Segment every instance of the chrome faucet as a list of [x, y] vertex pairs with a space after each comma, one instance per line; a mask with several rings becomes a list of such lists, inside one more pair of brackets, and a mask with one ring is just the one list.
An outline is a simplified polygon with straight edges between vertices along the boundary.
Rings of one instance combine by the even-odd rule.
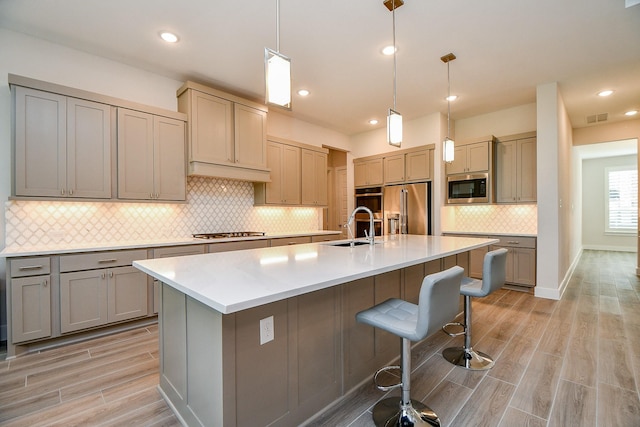
[[369, 244], [373, 245], [375, 236], [374, 225], [374, 216], [372, 211], [368, 208], [364, 206], [359, 206], [354, 209], [345, 225], [348, 229], [350, 235], [351, 234], [352, 241], [354, 237], [350, 225], [353, 220], [354, 220], [356, 213], [360, 211], [364, 211], [368, 213], [369, 217], [369, 232], [365, 231], [365, 236], [369, 243]]

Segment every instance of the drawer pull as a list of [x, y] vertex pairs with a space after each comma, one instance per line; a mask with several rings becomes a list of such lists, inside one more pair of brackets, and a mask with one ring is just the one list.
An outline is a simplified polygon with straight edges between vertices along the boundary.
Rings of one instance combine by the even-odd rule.
[[289, 242], [286, 244], [291, 245], [295, 245], [298, 243], [296, 242]]
[[34, 270], [40, 269], [43, 268], [43, 265], [33, 265], [29, 266], [23, 266], [19, 267], [19, 271]]
[[517, 241], [509, 241], [506, 243], [511, 244], [518, 244], [521, 242]]
[[97, 262], [99, 263], [112, 263], [117, 261], [117, 259], [102, 259]]

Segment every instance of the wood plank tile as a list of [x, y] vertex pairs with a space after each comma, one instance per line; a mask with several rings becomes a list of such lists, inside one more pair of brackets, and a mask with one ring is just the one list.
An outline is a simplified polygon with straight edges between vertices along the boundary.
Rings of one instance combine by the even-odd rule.
[[547, 419], [552, 405], [559, 378], [562, 365], [562, 358], [548, 354], [536, 351], [514, 395], [510, 405], [525, 412], [535, 415], [541, 418]]
[[100, 393], [94, 393], [76, 400], [63, 403], [41, 410], [33, 412], [27, 412], [27, 408], [23, 408], [24, 415], [1, 424], [6, 427], [34, 427], [45, 426], [68, 417], [70, 413], [74, 413], [104, 404], [104, 402]]
[[565, 354], [568, 343], [568, 338], [572, 327], [571, 323], [562, 322], [558, 319], [553, 319], [552, 317], [541, 339], [537, 350], [543, 352], [556, 356], [562, 356]]
[[469, 398], [451, 424], [453, 426], [497, 426], [504, 413], [516, 386], [501, 381], [485, 375], [483, 380], [478, 386]]
[[523, 319], [521, 330], [516, 331], [519, 335], [528, 337], [537, 343], [544, 333], [551, 316], [551, 314], [537, 311], [533, 311]]
[[438, 353], [433, 355], [416, 369], [412, 373], [411, 389], [412, 397], [417, 400], [422, 401], [454, 368], [454, 366], [444, 359], [439, 353]]
[[604, 383], [616, 386], [633, 391], [637, 391], [632, 364], [631, 363], [629, 351], [625, 341], [608, 339], [601, 337], [599, 341], [598, 364], [598, 381]]
[[562, 373], [560, 378], [570, 381], [581, 384], [588, 387], [595, 387], [597, 382], [596, 374], [597, 372], [597, 341], [595, 337], [591, 338], [574, 337], [570, 342]]
[[548, 427], [563, 427], [573, 425], [584, 427], [596, 426], [596, 389], [563, 380], [561, 380], [559, 384]]
[[60, 397], [62, 401], [72, 400], [84, 395], [126, 383], [131, 380], [158, 372], [158, 365], [157, 360], [151, 360], [144, 363], [133, 364], [125, 368], [112, 371], [105, 371], [103, 375], [98, 375], [93, 378], [64, 387], [60, 388]]
[[68, 417], [60, 421], [51, 424], [51, 427], [58, 426], [60, 427], [72, 425], [98, 425], [104, 422], [122, 417], [139, 409], [155, 402], [161, 401], [162, 399], [157, 389], [153, 389], [134, 394], [124, 399], [117, 400], [98, 407], [88, 409], [78, 413], [72, 414]]
[[508, 407], [498, 427], [512, 427], [516, 426], [523, 427], [546, 427], [547, 421], [540, 418], [530, 414], [524, 412], [512, 407]]
[[19, 402], [15, 402], [11, 404], [5, 405], [0, 408], [0, 422], [8, 420], [29, 412], [33, 412], [41, 410], [44, 408], [52, 407], [60, 403], [59, 391], [51, 391], [51, 392], [30, 397]]
[[640, 418], [640, 401], [637, 393], [607, 384], [601, 383], [598, 386], [597, 419], [598, 427], [638, 427]]
[[473, 391], [468, 388], [449, 381], [443, 381], [427, 396], [424, 402], [429, 407], [438, 415], [442, 426], [451, 425], [452, 421]]
[[107, 387], [102, 389], [102, 395], [105, 402], [111, 402], [126, 397], [131, 394], [134, 393], [151, 388], [157, 387], [159, 383], [159, 373], [156, 367], [156, 372], [136, 378], [131, 378], [127, 381], [116, 385]]
[[496, 361], [494, 367], [487, 373], [494, 378], [499, 379], [512, 384], [518, 384], [525, 371], [536, 348], [536, 343], [525, 336], [516, 336], [510, 341], [500, 357]]

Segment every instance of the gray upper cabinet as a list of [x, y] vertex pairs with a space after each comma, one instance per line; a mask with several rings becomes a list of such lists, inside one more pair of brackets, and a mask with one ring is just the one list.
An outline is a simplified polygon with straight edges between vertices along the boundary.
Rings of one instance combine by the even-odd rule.
[[532, 203], [537, 201], [537, 163], [536, 159], [537, 141], [535, 135], [524, 134], [514, 140], [509, 137], [501, 138], [496, 145], [496, 203]]
[[492, 153], [493, 137], [477, 142], [456, 144], [454, 151], [454, 161], [446, 164], [447, 175], [488, 171], [491, 167], [491, 159]]
[[14, 86], [15, 108], [15, 196], [40, 197], [111, 198], [111, 146], [112, 106], [19, 86]]
[[181, 201], [186, 200], [185, 143], [185, 130], [183, 121], [127, 109], [122, 108], [118, 110], [118, 198], [123, 199], [148, 200]]
[[178, 110], [188, 115], [188, 144], [189, 174], [234, 179], [257, 182], [266, 182], [270, 180], [267, 165], [267, 138], [266, 134], [267, 106], [238, 97], [209, 87], [192, 82], [186, 82], [178, 91]]

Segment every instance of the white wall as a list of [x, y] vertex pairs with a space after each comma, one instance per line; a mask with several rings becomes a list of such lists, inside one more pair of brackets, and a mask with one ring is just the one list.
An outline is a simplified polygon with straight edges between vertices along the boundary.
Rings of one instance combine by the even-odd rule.
[[[410, 148], [430, 144], [436, 144], [436, 154], [441, 158], [439, 143], [446, 134], [446, 117], [438, 112], [412, 120], [405, 120], [403, 124], [403, 139], [401, 149]], [[350, 139], [350, 147], [355, 158], [388, 152], [397, 149], [386, 142], [386, 127], [382, 126], [374, 130], [354, 135]], [[444, 117], [444, 129], [442, 128], [443, 124]]]
[[583, 191], [582, 204], [582, 216], [583, 220], [582, 235], [582, 244], [584, 249], [615, 250], [636, 252], [637, 241], [635, 233], [628, 235], [614, 235], [605, 233], [605, 200], [607, 193], [605, 186], [605, 168], [617, 166], [637, 167], [637, 155], [629, 155], [603, 158], [588, 159], [582, 160], [582, 187]]
[[537, 115], [536, 108], [536, 102], [515, 107], [456, 121], [455, 126], [455, 131], [456, 139], [461, 141], [489, 135], [500, 136], [510, 135], [527, 132], [535, 131], [537, 126], [536, 119]]
[[559, 299], [566, 284], [571, 266], [578, 254], [570, 252], [577, 246], [571, 241], [580, 237], [571, 235], [571, 188], [572, 165], [571, 158], [572, 134], [571, 125], [558, 86], [555, 82], [537, 86], [537, 152], [538, 164], [537, 168], [538, 208], [537, 273], [535, 295], [548, 298]]

